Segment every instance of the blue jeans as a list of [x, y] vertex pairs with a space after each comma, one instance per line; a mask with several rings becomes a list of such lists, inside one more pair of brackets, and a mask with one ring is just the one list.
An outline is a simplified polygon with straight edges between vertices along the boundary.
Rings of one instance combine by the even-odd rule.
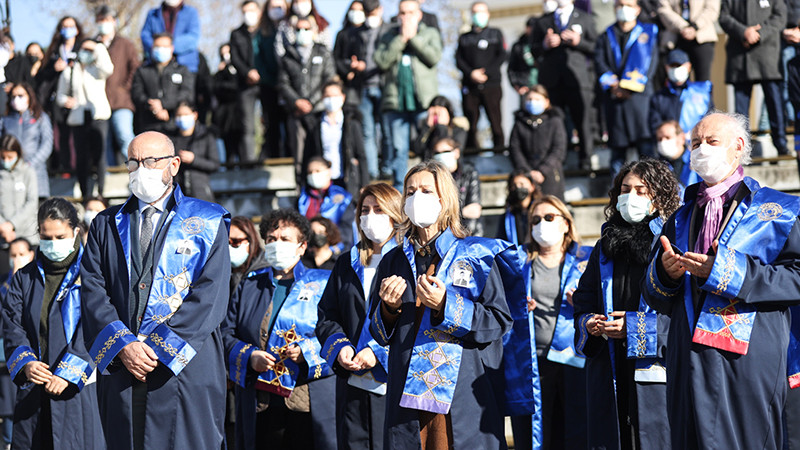
[[402, 192], [404, 179], [408, 166], [409, 152], [411, 137], [411, 128], [416, 126], [417, 120], [426, 112], [408, 112], [388, 111], [383, 113], [383, 129], [387, 131], [389, 136], [389, 145], [384, 148], [382, 161], [382, 172], [385, 174], [392, 174], [392, 179], [395, 187]]
[[118, 147], [123, 157], [123, 161], [128, 159], [127, 154], [128, 146], [134, 137], [133, 124], [133, 111], [126, 109], [119, 109], [112, 112], [110, 123], [111, 129], [108, 137], [114, 140], [112, 145], [110, 139], [108, 145], [109, 153], [108, 165], [116, 165], [116, 161], [113, 158], [113, 147]]
[[382, 98], [382, 93], [378, 86], [363, 88], [361, 95], [361, 101], [359, 108], [362, 115], [363, 133], [364, 147], [368, 172], [371, 178], [377, 178], [379, 174], [379, 152], [378, 137], [381, 136], [381, 142], [384, 149], [387, 145], [387, 133], [382, 132], [380, 106]]
[[[787, 154], [787, 141], [785, 131], [785, 123], [784, 111], [781, 92], [781, 81], [760, 81], [764, 94], [764, 99], [767, 109], [768, 114], [772, 140], [773, 144], [781, 155]], [[734, 83], [735, 97], [735, 112], [749, 117], [749, 109], [752, 89], [754, 82]]]

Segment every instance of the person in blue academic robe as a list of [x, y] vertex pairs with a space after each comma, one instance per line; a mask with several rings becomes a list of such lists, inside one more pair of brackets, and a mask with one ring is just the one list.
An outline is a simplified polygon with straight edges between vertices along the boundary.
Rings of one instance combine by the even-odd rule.
[[127, 166], [133, 195], [122, 205], [109, 208], [96, 217], [89, 230], [86, 253], [82, 261], [82, 317], [88, 350], [97, 367], [100, 410], [107, 444], [110, 449], [176, 448], [219, 449], [223, 443], [226, 382], [222, 339], [218, 329], [227, 309], [231, 266], [228, 245], [229, 214], [218, 205], [184, 196], [173, 180], [181, 165], [171, 141], [161, 133], [147, 132], [136, 137], [129, 146]]
[[[505, 414], [504, 395], [503, 337], [512, 329], [512, 314], [507, 303], [501, 270], [506, 267], [520, 279], [521, 262], [515, 249], [507, 242], [480, 238], [467, 238], [460, 219], [457, 192], [452, 177], [443, 165], [429, 161], [411, 168], [405, 178], [405, 216], [398, 230], [406, 236], [402, 245], [388, 252], [379, 264], [370, 301], [370, 333], [379, 345], [389, 345], [389, 366], [384, 434], [384, 449], [417, 448], [440, 449], [506, 448], [503, 420]], [[518, 370], [530, 370], [536, 363], [529, 346], [527, 363], [519, 365]], [[524, 328], [525, 342], [529, 341], [529, 330]], [[524, 301], [519, 312], [525, 314]], [[528, 394], [532, 393], [530, 376]]]
[[331, 179], [331, 173], [332, 163], [320, 156], [310, 158], [306, 168], [307, 172], [305, 183], [301, 188], [297, 203], [297, 208], [301, 214], [310, 219], [319, 216], [327, 218], [339, 227], [341, 236], [341, 242], [331, 248], [337, 255], [350, 248], [354, 243], [355, 217], [355, 207], [352, 194], [343, 187], [333, 183]]
[[[672, 434], [672, 446], [676, 449], [736, 448], [782, 448], [784, 408], [787, 398], [787, 348], [789, 344], [791, 315], [789, 307], [800, 303], [800, 227], [797, 220], [800, 199], [759, 185], [756, 181], [743, 175], [742, 165], [749, 163], [751, 145], [746, 117], [736, 114], [715, 113], [704, 118], [694, 129], [692, 137], [692, 167], [705, 181], [686, 188], [684, 204], [665, 225], [660, 243], [653, 251], [641, 288], [644, 298], [651, 307], [671, 318], [666, 356], [668, 411]], [[796, 416], [788, 424], [796, 423]]]
[[397, 245], [394, 225], [401, 222], [401, 194], [387, 183], [376, 183], [364, 188], [356, 209], [359, 214], [358, 227], [359, 243], [338, 259], [319, 305], [316, 333], [322, 345], [324, 354], [337, 376], [337, 408], [339, 449], [382, 449], [388, 362], [388, 351], [371, 337], [367, 317], [368, 299], [376, 284], [374, 280], [377, 268], [384, 255]]
[[[586, 266], [592, 247], [580, 245], [574, 219], [564, 203], [556, 197], [547, 195], [533, 202], [529, 208], [527, 238], [528, 242], [520, 251], [528, 255], [522, 272], [527, 286], [529, 319], [533, 324], [534, 333], [530, 336], [537, 353], [542, 402], [542, 448], [549, 449], [586, 448], [586, 383], [585, 357], [576, 354], [574, 344], [575, 333], [571, 297]], [[511, 417], [515, 450], [531, 449], [531, 415]]]
[[84, 344], [81, 314], [80, 265], [84, 252], [79, 236], [77, 212], [69, 202], [61, 198], [54, 198], [44, 202], [39, 211], [40, 248], [34, 263], [26, 265], [11, 280], [8, 292], [4, 298], [2, 311], [5, 354], [12, 380], [19, 386], [14, 407], [14, 424], [12, 449], [105, 449], [97, 402], [94, 365]]
[[257, 268], [247, 274], [233, 294], [222, 329], [229, 377], [236, 385], [236, 449], [270, 448], [331, 450], [336, 449], [335, 377], [321, 355], [321, 347], [314, 333], [317, 307], [331, 271], [305, 268], [299, 260], [307, 246], [310, 229], [309, 221], [295, 210], [281, 209], [265, 214], [260, 225], [260, 233], [266, 244], [264, 251], [267, 267]]
[[515, 245], [521, 245], [525, 243], [525, 235], [528, 229], [527, 216], [529, 204], [541, 195], [537, 186], [529, 172], [523, 169], [517, 169], [509, 175], [507, 182], [507, 190], [506, 209], [503, 215], [499, 221], [495, 237], [509, 242]]
[[642, 301], [639, 289], [654, 238], [659, 234], [662, 221], [674, 212], [680, 204], [677, 181], [665, 163], [650, 158], [625, 165], [614, 181], [606, 211], [607, 221], [603, 227], [600, 240], [591, 253], [577, 289], [573, 294], [576, 353], [586, 356], [587, 393], [588, 447], [594, 449], [659, 449], [668, 447], [670, 425], [667, 420], [664, 356], [668, 318], [653, 311]]

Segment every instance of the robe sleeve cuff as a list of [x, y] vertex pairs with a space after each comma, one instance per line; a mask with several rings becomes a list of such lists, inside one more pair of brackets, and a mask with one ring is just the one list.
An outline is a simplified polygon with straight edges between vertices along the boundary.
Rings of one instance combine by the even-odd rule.
[[380, 345], [388, 345], [391, 337], [391, 333], [387, 331], [381, 315], [381, 304], [379, 303], [373, 310], [371, 319], [369, 324], [371, 333], [378, 343]]
[[81, 390], [88, 381], [93, 369], [88, 361], [81, 358], [71, 353], [66, 353], [58, 364], [53, 374], [60, 377], [69, 382], [77, 386], [79, 391]]
[[747, 269], [747, 257], [742, 253], [730, 247], [720, 244], [717, 253], [715, 260], [708, 278], [701, 289], [727, 299], [734, 299], [739, 293], [743, 285]]
[[652, 358], [657, 356], [658, 350], [658, 340], [657, 317], [656, 313], [648, 313], [637, 311], [626, 312], [627, 350], [627, 358], [632, 359]]
[[102, 373], [122, 349], [129, 344], [137, 340], [131, 331], [126, 327], [122, 321], [117, 320], [109, 324], [100, 331], [91, 348], [89, 354], [97, 368], [98, 372]]
[[316, 338], [307, 338], [297, 342], [297, 343], [300, 348], [309, 370], [308, 375], [309, 382], [318, 379], [319, 379], [332, 374], [332, 371], [325, 361], [320, 355], [321, 346]]
[[607, 90], [616, 82], [618, 82], [618, 77], [614, 73], [610, 72], [606, 72], [599, 77], [599, 82], [603, 90]]
[[659, 278], [659, 271], [657, 267], [659, 257], [657, 255], [651, 262], [648, 268], [645, 281], [647, 292], [653, 300], [672, 301], [679, 291], [682, 284], [678, 279], [678, 285], [674, 287], [665, 285]]
[[443, 314], [443, 318], [440, 324], [436, 325], [435, 328], [439, 329], [455, 337], [461, 338], [471, 331], [471, 327], [474, 310], [474, 302], [465, 298], [459, 293], [454, 295], [449, 295], [444, 305]]
[[252, 345], [239, 340], [233, 347], [228, 356], [229, 376], [230, 379], [241, 387], [246, 387], [246, 377], [248, 369], [250, 356], [256, 348]]
[[176, 376], [184, 369], [196, 354], [196, 350], [189, 344], [168, 327], [164, 322], [155, 328], [148, 336], [144, 342], [147, 345], [151, 347], [158, 357], [159, 362], [167, 366], [173, 373]]
[[343, 348], [350, 346], [355, 350], [355, 348], [345, 334], [340, 332], [332, 335], [326, 340], [322, 347], [322, 355], [324, 355], [324, 359], [330, 367], [333, 367], [338, 357], [338, 355]]
[[584, 352], [585, 347], [588, 342], [589, 334], [586, 327], [586, 323], [594, 316], [590, 313], [586, 313], [579, 316], [578, 321], [578, 326], [576, 330], [577, 336], [577, 340], [575, 343], [575, 350], [576, 354], [582, 356], [586, 356]]
[[19, 346], [11, 355], [8, 359], [8, 367], [12, 380], [15, 379], [20, 370], [28, 363], [34, 361], [38, 361], [38, 358], [32, 348], [28, 346]]

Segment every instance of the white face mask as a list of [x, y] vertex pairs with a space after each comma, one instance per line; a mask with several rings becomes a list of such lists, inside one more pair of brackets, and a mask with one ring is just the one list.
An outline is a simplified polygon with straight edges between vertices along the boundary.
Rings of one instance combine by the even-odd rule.
[[164, 0], [167, 6], [174, 7], [176, 7], [181, 4], [182, 0]]
[[373, 242], [379, 244], [385, 242], [390, 237], [394, 230], [390, 217], [386, 214], [369, 214], [360, 216], [360, 228], [368, 239]]
[[325, 189], [329, 187], [331, 182], [330, 172], [328, 171], [309, 173], [307, 176], [307, 182], [309, 186], [314, 189]]
[[268, 12], [268, 15], [270, 19], [274, 21], [278, 21], [284, 18], [286, 12], [282, 9], [284, 8], [276, 7], [274, 8], [270, 8]]
[[229, 249], [231, 264], [232, 267], [235, 268], [241, 267], [246, 261], [249, 255], [249, 242], [244, 242], [240, 243], [239, 247], [234, 247], [229, 244]]
[[311, 13], [312, 7], [310, 0], [309, 2], [297, 2], [293, 3], [292, 8], [293, 12], [297, 15], [301, 17], [307, 17]]
[[108, 36], [115, 32], [115, 23], [113, 22], [107, 21], [103, 21], [98, 24], [98, 26], [99, 34], [103, 36]]
[[350, 23], [356, 26], [360, 26], [365, 22], [366, 18], [364, 11], [356, 10], [350, 10], [348, 13], [348, 19]]
[[370, 16], [366, 18], [366, 25], [371, 29], [376, 29], [380, 26], [382, 22], [382, 18], [380, 16], [374, 15], [376, 16]]
[[728, 161], [727, 151], [728, 147], [720, 146], [713, 146], [703, 143], [698, 148], [691, 151], [690, 164], [692, 169], [708, 184], [715, 184], [721, 181], [733, 170], [733, 166]]
[[689, 71], [687, 67], [682, 65], [678, 67], [670, 68], [667, 71], [667, 75], [670, 81], [675, 84], [682, 84], [688, 80], [689, 76]]
[[11, 101], [11, 105], [12, 109], [18, 112], [23, 112], [27, 110], [29, 106], [29, 101], [26, 97], [20, 96], [14, 96]]
[[538, 224], [533, 226], [531, 232], [532, 237], [540, 246], [547, 247], [553, 247], [562, 243], [564, 238], [564, 233], [560, 228], [560, 224], [557, 219], [550, 222], [543, 220]]
[[259, 13], [256, 11], [248, 11], [243, 14], [243, 20], [244, 24], [248, 27], [252, 27], [258, 24], [260, 17]]
[[670, 138], [662, 140], [657, 143], [657, 150], [660, 155], [670, 160], [674, 160], [681, 156], [684, 150], [676, 138]]
[[556, 0], [556, 4], [557, 3], [559, 8], [563, 8], [573, 3], [573, 0]]
[[652, 204], [652, 202], [649, 198], [632, 193], [627, 193], [619, 195], [616, 207], [626, 222], [633, 224], [641, 222], [645, 217], [649, 215]]
[[98, 214], [98, 212], [96, 211], [86, 210], [83, 217], [84, 221], [87, 226], [90, 225], [95, 218]]
[[616, 17], [618, 22], [631, 22], [636, 21], [638, 17], [638, 12], [637, 14], [636, 8], [629, 6], [623, 6], [616, 9]]
[[436, 223], [442, 208], [439, 198], [436, 194], [425, 194], [421, 190], [417, 190], [414, 194], [406, 199], [404, 207], [404, 211], [414, 225], [421, 228], [426, 228]]
[[444, 165], [450, 172], [454, 172], [457, 168], [458, 164], [458, 160], [455, 156], [455, 152], [451, 150], [446, 152], [436, 153], [433, 156], [433, 160], [438, 162]]
[[74, 250], [75, 236], [71, 238], [52, 240], [40, 240], [39, 248], [43, 255], [49, 260], [55, 262], [60, 262], [67, 258]]
[[137, 170], [129, 174], [129, 188], [135, 197], [146, 203], [152, 203], [159, 199], [166, 191], [169, 185], [164, 183], [163, 178], [164, 169], [148, 169], [140, 165]]
[[306, 47], [313, 45], [313, 32], [309, 29], [300, 29], [296, 31], [296, 41], [297, 45], [301, 46]]
[[344, 98], [341, 96], [332, 96], [323, 98], [323, 103], [324, 107], [327, 112], [336, 112], [340, 111], [343, 107], [344, 103]]
[[293, 267], [299, 259], [299, 255], [297, 255], [297, 250], [301, 244], [283, 241], [275, 241], [265, 245], [265, 258], [269, 266], [276, 270], [282, 271]]
[[558, 8], [558, 2], [555, 0], [546, 0], [543, 5], [543, 12], [546, 14], [553, 12]]

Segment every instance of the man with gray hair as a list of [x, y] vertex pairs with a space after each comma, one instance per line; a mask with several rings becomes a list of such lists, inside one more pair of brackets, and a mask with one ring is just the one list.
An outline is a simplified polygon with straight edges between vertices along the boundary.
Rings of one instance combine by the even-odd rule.
[[797, 216], [800, 211], [800, 198], [762, 187], [754, 180], [743, 175], [742, 164], [749, 162], [751, 149], [747, 120], [741, 115], [715, 112], [703, 118], [693, 130], [691, 145], [691, 167], [704, 180], [686, 188], [684, 205], [666, 223], [642, 283], [644, 300], [656, 310], [671, 317], [666, 354], [668, 411], [673, 448], [778, 448], [782, 447], [782, 424], [789, 385], [800, 376], [800, 367], [790, 351], [787, 365], [787, 348], [797, 348], [790, 345], [791, 307], [800, 303], [800, 230]]

